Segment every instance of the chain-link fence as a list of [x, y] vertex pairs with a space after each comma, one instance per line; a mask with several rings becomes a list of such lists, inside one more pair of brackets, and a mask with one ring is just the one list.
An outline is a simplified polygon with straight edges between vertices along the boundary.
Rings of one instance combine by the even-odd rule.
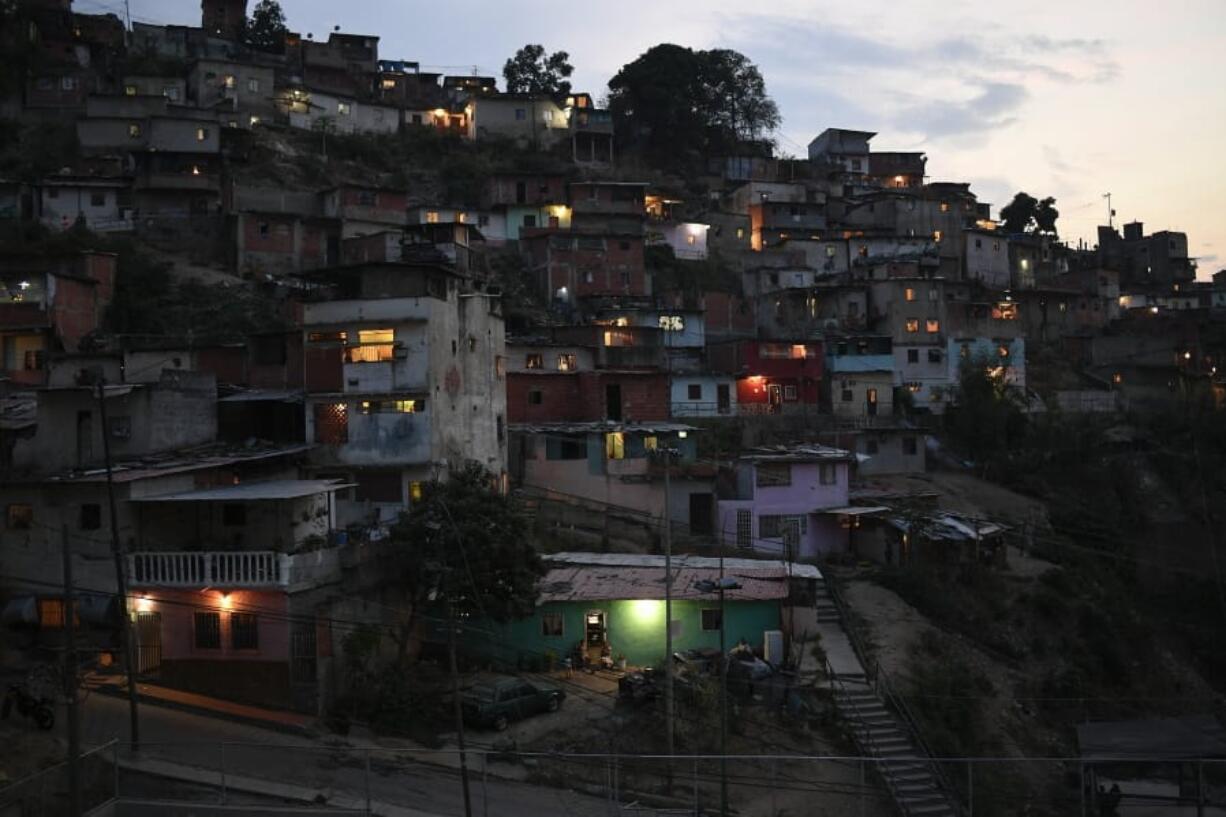
[[[396, 749], [340, 743], [326, 745], [297, 739], [279, 745], [205, 742], [143, 745], [139, 753], [115, 742], [83, 754], [79, 763], [83, 814], [106, 804], [109, 815], [146, 814], [153, 803], [176, 814], [180, 804], [198, 816], [239, 808], [243, 814], [262, 814], [267, 808], [308, 815], [379, 814], [408, 808], [427, 815], [645, 817], [656, 815], [719, 815], [724, 807], [740, 815], [852, 815], [870, 817], [917, 813], [947, 814], [962, 817], [1023, 817], [1027, 815], [1113, 815], [1125, 817], [1226, 815], [1226, 760], [1011, 758], [958, 759], [826, 757], [782, 755], [696, 756], [642, 756], [593, 752], [524, 752], [480, 746], [466, 753], [463, 774], [458, 750]], [[0, 814], [4, 817], [58, 817], [71, 814], [68, 769], [61, 763], [0, 790]], [[925, 782], [940, 779], [952, 792]], [[933, 811], [943, 801], [949, 811]]]

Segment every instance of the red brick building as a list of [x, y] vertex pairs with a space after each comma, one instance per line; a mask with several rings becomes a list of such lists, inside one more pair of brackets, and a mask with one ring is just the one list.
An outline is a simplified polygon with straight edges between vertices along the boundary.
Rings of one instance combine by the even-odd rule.
[[542, 206], [565, 203], [567, 199], [565, 180], [561, 174], [537, 174], [518, 173], [514, 174], [498, 174], [488, 177], [482, 189], [481, 204], [483, 209], [517, 205], [530, 206]]
[[737, 399], [740, 413], [790, 413], [796, 411], [817, 410], [820, 402], [820, 388], [824, 370], [824, 354], [821, 340], [780, 341], [776, 340], [734, 340], [709, 344], [709, 354], [712, 370], [734, 374], [737, 378]]
[[569, 302], [576, 298], [616, 295], [629, 296], [646, 296], [649, 289], [645, 270], [642, 235], [620, 233], [578, 233], [560, 230], [541, 230], [523, 234], [520, 241], [537, 276], [541, 293], [545, 297]]
[[[507, 407], [508, 423], [609, 422], [643, 422], [668, 420], [670, 411], [668, 375], [655, 366], [602, 366], [606, 350], [598, 347], [560, 343], [508, 344]], [[575, 327], [580, 330], [600, 328], [596, 327]]]
[[19, 383], [38, 385], [46, 383], [49, 356], [58, 353], [80, 351], [81, 340], [99, 328], [112, 299], [116, 267], [115, 254], [88, 251], [55, 257], [35, 256], [11, 256], [4, 259], [0, 273], [0, 377], [8, 377]]

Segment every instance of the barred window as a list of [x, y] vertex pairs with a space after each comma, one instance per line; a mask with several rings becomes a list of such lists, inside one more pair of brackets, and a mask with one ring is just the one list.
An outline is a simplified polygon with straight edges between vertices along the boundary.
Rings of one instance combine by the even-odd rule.
[[220, 612], [195, 612], [194, 619], [195, 649], [221, 649], [221, 631]]
[[787, 463], [759, 463], [756, 468], [756, 486], [761, 487], [767, 487], [788, 486], [792, 484], [791, 464]]
[[541, 619], [542, 636], [547, 637], [562, 637], [564, 634], [564, 623], [562, 613], [543, 613]]
[[253, 650], [258, 648], [258, 619], [255, 614], [247, 613], [231, 613], [230, 617], [231, 639], [232, 648], [236, 650]]

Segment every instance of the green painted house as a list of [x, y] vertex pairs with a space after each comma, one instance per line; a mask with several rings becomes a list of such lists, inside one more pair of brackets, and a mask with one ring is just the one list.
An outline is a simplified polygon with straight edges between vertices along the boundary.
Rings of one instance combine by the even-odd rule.
[[[535, 666], [570, 656], [581, 643], [594, 663], [606, 646], [612, 658], [624, 656], [630, 666], [659, 666], [666, 654], [664, 557], [630, 554], [564, 553], [549, 556], [534, 615], [506, 623], [470, 622], [462, 632], [464, 653], [510, 667]], [[776, 644], [781, 643], [785, 608], [797, 596], [796, 589], [821, 578], [815, 566], [762, 560], [725, 559], [722, 574], [740, 586], [724, 593], [725, 643], [728, 649], [742, 640], [762, 651], [769, 633], [778, 633]], [[717, 580], [721, 575], [718, 558], [682, 556], [673, 559], [673, 647], [676, 652], [694, 648], [719, 648], [720, 612], [718, 594], [703, 591], [702, 582]]]

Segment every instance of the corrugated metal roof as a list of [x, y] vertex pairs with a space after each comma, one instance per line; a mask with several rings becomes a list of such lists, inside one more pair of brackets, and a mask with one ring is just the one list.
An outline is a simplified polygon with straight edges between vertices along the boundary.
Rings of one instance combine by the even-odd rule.
[[[545, 555], [545, 562], [595, 566], [664, 569], [665, 556], [650, 554], [569, 552]], [[795, 578], [822, 579], [821, 573], [815, 565], [766, 559], [724, 558], [723, 565], [726, 573], [733, 571], [775, 571], [780, 575], [790, 575]], [[679, 554], [672, 557], [673, 571], [683, 568], [719, 570], [720, 562], [718, 557]]]
[[218, 402], [232, 403], [237, 402], [273, 401], [282, 402], [303, 402], [304, 396], [302, 390], [278, 390], [248, 389], [218, 399]]
[[889, 511], [890, 508], [883, 506], [848, 506], [844, 507], [819, 509], [814, 513], [829, 515], [845, 515], [849, 516], [874, 515]]
[[800, 444], [753, 448], [743, 453], [740, 460], [759, 462], [802, 462], [825, 461], [850, 461], [854, 456], [846, 450], [815, 444]]
[[[549, 571], [540, 584], [538, 602], [663, 599], [665, 595], [665, 574], [663, 568], [629, 568], [617, 566], [576, 565], [555, 568]], [[724, 576], [735, 580], [741, 588], [726, 591], [725, 599], [735, 601], [782, 599], [788, 596], [787, 574], [777, 569], [753, 570], [726, 570]], [[697, 584], [703, 581], [715, 581], [721, 576], [718, 569], [675, 568], [672, 597], [679, 600], [716, 599], [717, 593], [699, 591]]]
[[131, 498], [132, 503], [196, 502], [281, 500], [298, 498], [343, 489], [354, 485], [327, 480], [270, 480], [245, 483], [201, 490]]
[[538, 424], [509, 424], [509, 430], [518, 432], [537, 433], [584, 434], [591, 433], [624, 432], [663, 433], [685, 431], [699, 431], [697, 427], [679, 423], [666, 422], [619, 423], [604, 421], [595, 421], [591, 422], [550, 423]]

